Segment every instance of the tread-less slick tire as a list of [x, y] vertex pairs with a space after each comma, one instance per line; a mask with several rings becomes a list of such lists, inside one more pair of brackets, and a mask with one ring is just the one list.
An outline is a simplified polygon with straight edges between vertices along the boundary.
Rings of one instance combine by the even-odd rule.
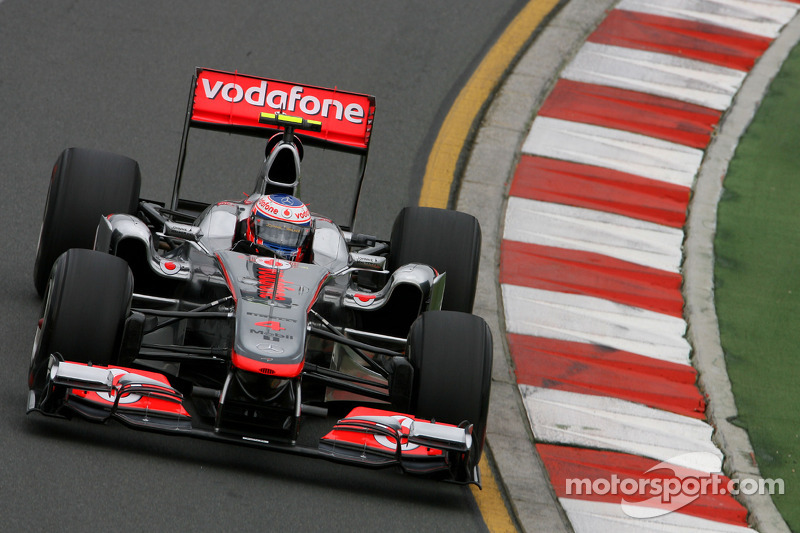
[[117, 213], [135, 214], [138, 205], [141, 182], [141, 176], [138, 163], [127, 157], [102, 151], [79, 148], [71, 148], [64, 150], [54, 165], [46, 201], [34, 268], [34, 282], [38, 294], [43, 296], [52, 265], [59, 256], [71, 248], [92, 249], [98, 224], [101, 216]]

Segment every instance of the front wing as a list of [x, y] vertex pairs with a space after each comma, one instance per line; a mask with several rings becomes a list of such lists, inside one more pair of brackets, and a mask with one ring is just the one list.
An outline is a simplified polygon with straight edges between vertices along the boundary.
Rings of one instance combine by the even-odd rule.
[[403, 472], [464, 484], [481, 485], [478, 465], [471, 466], [470, 458], [474, 452], [471, 425], [456, 426], [424, 420], [405, 414], [367, 407], [357, 407], [334, 425], [333, 429], [321, 438], [317, 448], [247, 436], [223, 433], [193, 425], [191, 416], [185, 407], [183, 394], [171, 386], [167, 378], [159, 373], [114, 366], [107, 367], [62, 361], [51, 355], [46, 386], [39, 398], [33, 390], [29, 391], [28, 412], [38, 412], [51, 416], [66, 416], [77, 414], [91, 421], [102, 422], [114, 419], [132, 428], [250, 446], [369, 468], [399, 467]]

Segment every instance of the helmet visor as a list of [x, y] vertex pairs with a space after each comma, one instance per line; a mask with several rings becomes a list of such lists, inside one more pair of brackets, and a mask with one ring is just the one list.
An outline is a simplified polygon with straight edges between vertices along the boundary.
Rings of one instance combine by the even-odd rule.
[[287, 222], [263, 219], [258, 217], [252, 217], [253, 223], [253, 231], [257, 239], [261, 240], [265, 244], [270, 244], [282, 247], [297, 249], [301, 247], [305, 242], [310, 232], [310, 226], [300, 226]]

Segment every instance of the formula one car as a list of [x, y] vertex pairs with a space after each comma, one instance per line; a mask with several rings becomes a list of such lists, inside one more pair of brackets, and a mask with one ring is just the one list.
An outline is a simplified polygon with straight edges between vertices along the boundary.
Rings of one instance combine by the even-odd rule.
[[[492, 363], [492, 337], [486, 322], [471, 313], [475, 293], [481, 234], [475, 217], [453, 211], [408, 206], [399, 213], [388, 240], [352, 232], [356, 209], [345, 226], [310, 211], [297, 196], [305, 145], [360, 156], [357, 198], [363, 181], [375, 107], [372, 96], [200, 68], [193, 78], [171, 203], [140, 199], [140, 166], [128, 157], [78, 147], [65, 150], [54, 164], [34, 268], [35, 286], [44, 298], [30, 363], [28, 412], [67, 418], [77, 415], [96, 422], [115, 420], [133, 428], [252, 446], [372, 468], [399, 466], [402, 471], [459, 483], [480, 484], [479, 464], [486, 430]], [[253, 192], [244, 199], [207, 204], [181, 198], [180, 191], [189, 132], [199, 128], [264, 138], [266, 149]], [[309, 417], [333, 422], [308, 445], [301, 435]]]

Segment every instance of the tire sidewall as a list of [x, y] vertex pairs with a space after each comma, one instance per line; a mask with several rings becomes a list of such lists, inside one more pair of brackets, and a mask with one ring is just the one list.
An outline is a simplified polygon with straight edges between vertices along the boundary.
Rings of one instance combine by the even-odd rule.
[[133, 289], [133, 278], [126, 262], [114, 256], [91, 250], [70, 249], [59, 257], [54, 264], [45, 293], [40, 317], [42, 321], [34, 343], [29, 374], [29, 387], [40, 389], [46, 378], [44, 374], [50, 355], [57, 352], [66, 360], [103, 366], [117, 363], [124, 330], [125, 321], [130, 311]]
[[477, 453], [472, 455], [472, 463], [477, 464], [481, 455], [485, 438], [491, 382], [492, 360], [492, 339], [491, 332], [483, 319], [474, 315], [450, 311], [431, 311], [422, 314], [412, 327], [408, 339], [408, 356], [415, 370], [414, 389], [412, 396], [412, 412], [419, 417], [457, 425], [466, 420], [472, 424]]
[[479, 222], [471, 215], [456, 211], [423, 207], [405, 207], [398, 215], [394, 223], [391, 236], [391, 251], [389, 259], [389, 270], [394, 270], [403, 265], [414, 262], [426, 264], [447, 275], [442, 309], [471, 313], [475, 297], [480, 256], [481, 240], [481, 232]]
[[101, 216], [116, 213], [135, 213], [139, 198], [141, 179], [138, 163], [127, 157], [107, 152], [78, 148], [65, 149], [57, 160], [52, 171], [40, 230], [34, 269], [34, 280], [37, 291], [42, 296], [52, 266], [57, 258], [69, 248], [93, 248], [97, 226]]

